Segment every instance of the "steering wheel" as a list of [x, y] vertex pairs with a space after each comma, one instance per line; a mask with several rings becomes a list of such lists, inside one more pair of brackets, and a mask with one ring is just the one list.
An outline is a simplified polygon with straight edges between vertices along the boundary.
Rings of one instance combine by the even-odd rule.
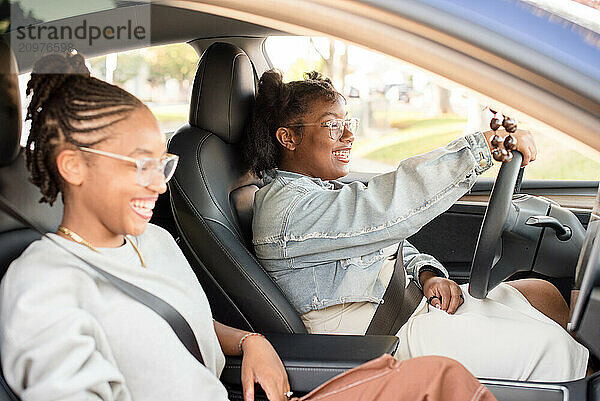
[[489, 291], [496, 286], [499, 282], [490, 281], [490, 276], [495, 264], [499, 258], [501, 250], [501, 239], [510, 210], [513, 193], [519, 191], [523, 171], [520, 167], [523, 159], [522, 153], [514, 150], [512, 161], [503, 163], [494, 184], [480, 231], [470, 272], [469, 289], [469, 295], [479, 299], [484, 299]]

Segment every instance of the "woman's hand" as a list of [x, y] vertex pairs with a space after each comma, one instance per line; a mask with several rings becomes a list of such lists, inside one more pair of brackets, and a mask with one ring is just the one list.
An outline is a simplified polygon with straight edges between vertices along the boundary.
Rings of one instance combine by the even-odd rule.
[[428, 299], [433, 298], [430, 305], [443, 310], [450, 314], [454, 314], [458, 308], [464, 301], [461, 288], [453, 281], [442, 277], [435, 276], [432, 272], [426, 271], [420, 274], [420, 280], [422, 284], [424, 296]]
[[[511, 134], [517, 141], [516, 150], [520, 152], [523, 156], [522, 166], [525, 166], [536, 159], [537, 155], [537, 149], [534, 141], [533, 136], [529, 131], [525, 130], [521, 130], [517, 129], [517, 131]], [[506, 131], [499, 131], [495, 132], [490, 130], [483, 133], [490, 147], [490, 151], [492, 149], [491, 142], [491, 138], [496, 134], [497, 134], [505, 138], [508, 134]], [[504, 148], [503, 143], [499, 147]]]
[[288, 400], [284, 394], [290, 390], [290, 387], [286, 371], [279, 357], [273, 347], [265, 338], [257, 336], [246, 337], [243, 343], [243, 355], [241, 377], [245, 401], [254, 401], [254, 384], [258, 382], [265, 392], [269, 401], [279, 401]]

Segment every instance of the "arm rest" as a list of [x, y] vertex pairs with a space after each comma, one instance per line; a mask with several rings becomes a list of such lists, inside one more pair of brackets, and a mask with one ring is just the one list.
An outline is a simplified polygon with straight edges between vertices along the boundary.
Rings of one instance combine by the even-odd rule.
[[[398, 345], [398, 339], [394, 336], [317, 335], [305, 334], [270, 334], [266, 336], [278, 353], [286, 368], [292, 390], [297, 393], [306, 393], [333, 377], [365, 362], [387, 353], [393, 355]], [[241, 386], [241, 357], [227, 357], [225, 367], [221, 375], [221, 381], [226, 384], [234, 386]]]

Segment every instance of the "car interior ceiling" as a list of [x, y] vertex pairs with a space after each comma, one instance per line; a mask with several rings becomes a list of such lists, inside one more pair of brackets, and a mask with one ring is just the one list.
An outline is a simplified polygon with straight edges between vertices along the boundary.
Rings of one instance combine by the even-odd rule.
[[[267, 61], [256, 53], [261, 48], [256, 44], [275, 31], [238, 21], [239, 35], [252, 31], [255, 37], [247, 37], [197, 39], [190, 42], [202, 56], [196, 74], [191, 98], [189, 123], [179, 129], [169, 140], [169, 151], [181, 155], [180, 165], [169, 186], [169, 192], [159, 198], [152, 222], [165, 227], [175, 236], [206, 292], [216, 319], [236, 327], [271, 333], [285, 333], [271, 337], [290, 372], [293, 388], [308, 389], [331, 376], [381, 353], [392, 351], [388, 336], [370, 340], [355, 336], [340, 338], [309, 336], [302, 322], [281, 291], [264, 271], [253, 255], [251, 241], [252, 198], [261, 183], [245, 173], [240, 163], [239, 146], [245, 120], [249, 112], [258, 76], [267, 68]], [[21, 126], [20, 103], [16, 81], [16, 61], [7, 46], [0, 46], [0, 73], [10, 69], [12, 82], [2, 83], [0, 90], [11, 95], [1, 97], [2, 101], [16, 98], [19, 104], [0, 104], [0, 125], [3, 129], [0, 144], [0, 193], [27, 216], [49, 231], [56, 231], [62, 216], [62, 203], [59, 198], [53, 207], [38, 203], [39, 189], [30, 183], [19, 141]], [[181, 9], [153, 5], [152, 11], [160, 20], [177, 21], [178, 29], [158, 23], [153, 24], [153, 36], [156, 44], [190, 40], [218, 31], [228, 19]], [[562, 385], [541, 384], [526, 388], [507, 381], [485, 381], [499, 399], [563, 400], [566, 390], [574, 400], [587, 396], [587, 382]], [[10, 263], [39, 235], [0, 212], [0, 274], [4, 274]], [[223, 380], [231, 384], [230, 391], [239, 395], [239, 359], [228, 359]], [[198, 25], [198, 17], [215, 25], [206, 27], [205, 35], [198, 35], [197, 29], [182, 34], [180, 27]], [[1, 377], [6, 394], [0, 394], [0, 399], [16, 400]], [[351, 356], [358, 343], [365, 350], [363, 354]], [[230, 36], [233, 28], [229, 25], [223, 35]], [[335, 366], [333, 370], [317, 370], [324, 366]]]

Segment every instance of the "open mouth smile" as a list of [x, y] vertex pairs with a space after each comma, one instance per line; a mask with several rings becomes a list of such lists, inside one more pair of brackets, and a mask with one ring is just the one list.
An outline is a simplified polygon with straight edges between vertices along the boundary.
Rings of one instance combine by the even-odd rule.
[[342, 162], [347, 163], [350, 161], [350, 148], [345, 148], [347, 149], [337, 150], [332, 152], [332, 155], [338, 160]]
[[130, 206], [135, 213], [144, 219], [148, 220], [152, 217], [153, 213], [153, 209], [155, 205], [156, 199], [134, 199], [129, 202]]

